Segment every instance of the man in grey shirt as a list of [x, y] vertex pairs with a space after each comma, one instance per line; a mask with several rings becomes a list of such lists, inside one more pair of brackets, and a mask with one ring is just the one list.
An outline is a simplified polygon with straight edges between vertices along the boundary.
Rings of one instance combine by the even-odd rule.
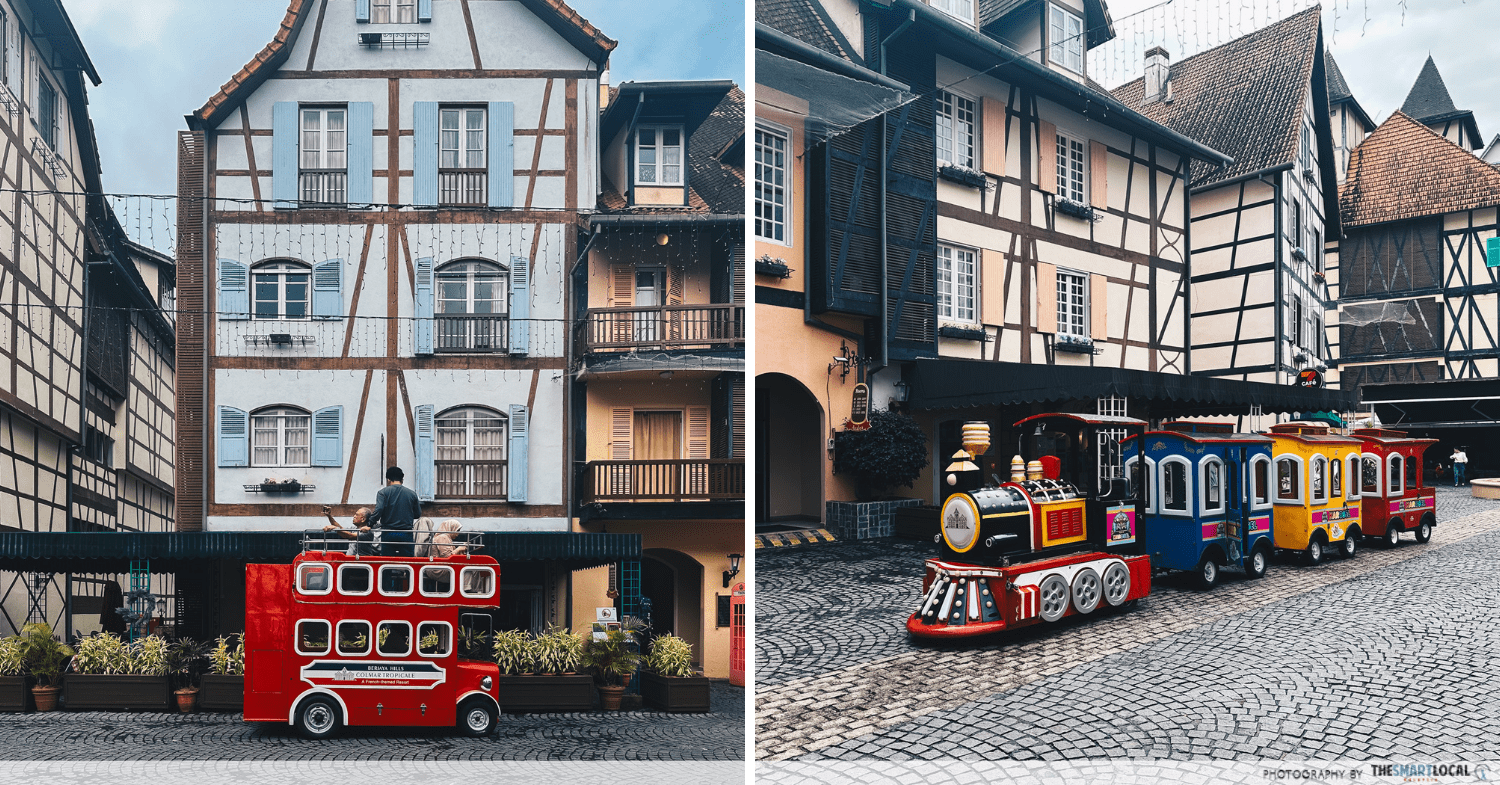
[[378, 492], [374, 511], [367, 517], [367, 524], [379, 532], [380, 556], [414, 557], [414, 523], [421, 515], [420, 500], [414, 491], [403, 485], [404, 473], [400, 468], [392, 466], [386, 472], [387, 485]]

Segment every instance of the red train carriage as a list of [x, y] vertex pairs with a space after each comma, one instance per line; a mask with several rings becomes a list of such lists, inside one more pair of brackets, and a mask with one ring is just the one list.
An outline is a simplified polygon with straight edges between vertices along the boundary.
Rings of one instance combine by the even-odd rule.
[[248, 564], [246, 580], [247, 609], [244, 720], [290, 723], [311, 739], [331, 736], [343, 725], [456, 727], [475, 737], [492, 732], [499, 711], [498, 668], [491, 655], [492, 621], [489, 611], [499, 606], [499, 566], [493, 558], [475, 554], [477, 538], [460, 555], [401, 558], [358, 556], [322, 548], [347, 548], [347, 539], [324, 544], [310, 539], [292, 564]]
[[1403, 531], [1414, 531], [1418, 543], [1427, 543], [1436, 524], [1435, 488], [1425, 485], [1423, 459], [1425, 451], [1438, 440], [1411, 438], [1401, 431], [1375, 428], [1361, 428], [1352, 430], [1350, 435], [1363, 441], [1360, 477], [1361, 509], [1365, 535], [1381, 538], [1386, 547], [1396, 547]]

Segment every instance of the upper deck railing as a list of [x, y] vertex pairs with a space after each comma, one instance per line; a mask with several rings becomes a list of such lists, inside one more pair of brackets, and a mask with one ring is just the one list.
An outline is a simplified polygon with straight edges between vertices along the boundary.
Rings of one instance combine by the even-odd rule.
[[[484, 549], [483, 532], [473, 531], [445, 532], [441, 531], [410, 531], [414, 538], [412, 543], [388, 541], [381, 543], [381, 529], [362, 534], [358, 539], [320, 530], [310, 530], [303, 533], [301, 544], [301, 553], [343, 553], [359, 556], [390, 556], [381, 552], [381, 545], [413, 545], [413, 558], [445, 558], [451, 556], [475, 555]], [[343, 532], [353, 532], [350, 528]]]

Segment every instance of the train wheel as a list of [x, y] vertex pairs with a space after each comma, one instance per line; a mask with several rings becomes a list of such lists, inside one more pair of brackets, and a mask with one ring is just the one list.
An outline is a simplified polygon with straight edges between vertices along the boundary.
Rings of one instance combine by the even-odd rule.
[[1320, 540], [1315, 538], [1310, 541], [1308, 546], [1304, 553], [1308, 564], [1315, 566], [1321, 563], [1323, 559], [1323, 546]]
[[1057, 574], [1050, 574], [1039, 584], [1039, 614], [1042, 619], [1049, 622], [1055, 622], [1064, 616], [1070, 603], [1070, 591], [1067, 581]]
[[1394, 548], [1399, 547], [1402, 522], [1398, 519], [1393, 519], [1388, 523], [1386, 532], [1383, 539], [1384, 546], [1388, 548]]
[[1085, 568], [1078, 573], [1073, 580], [1072, 589], [1073, 605], [1078, 612], [1084, 614], [1090, 613], [1098, 607], [1102, 592], [1102, 584], [1098, 574], [1093, 569]]
[[1266, 547], [1256, 547], [1245, 561], [1245, 568], [1248, 579], [1258, 579], [1264, 577], [1268, 568], [1269, 558]]
[[1112, 606], [1118, 606], [1125, 602], [1131, 587], [1131, 582], [1128, 568], [1122, 562], [1114, 562], [1105, 568], [1102, 579], [1104, 599]]
[[1197, 585], [1200, 589], [1207, 590], [1214, 588], [1218, 583], [1220, 571], [1217, 563], [1210, 554], [1204, 554], [1197, 567], [1195, 576]]
[[1427, 513], [1422, 518], [1416, 530], [1416, 542], [1425, 544], [1431, 539], [1434, 517], [1431, 513]]
[[1357, 552], [1357, 530], [1348, 534], [1340, 544], [1339, 550], [1342, 557], [1346, 559], [1350, 559], [1354, 558]]
[[325, 695], [313, 695], [301, 704], [295, 716], [296, 727], [303, 736], [310, 739], [324, 739], [333, 735], [342, 724], [339, 709], [335, 701]]
[[494, 731], [497, 717], [495, 707], [487, 701], [476, 698], [465, 702], [458, 707], [457, 716], [457, 724], [460, 731], [465, 735], [473, 737], [483, 737]]

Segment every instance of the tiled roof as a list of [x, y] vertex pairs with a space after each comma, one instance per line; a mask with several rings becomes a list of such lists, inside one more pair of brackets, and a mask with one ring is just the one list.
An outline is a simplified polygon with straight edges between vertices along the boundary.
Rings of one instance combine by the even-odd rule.
[[605, 213], [640, 215], [664, 215], [697, 213], [721, 215], [742, 215], [744, 211], [745, 161], [723, 161], [719, 156], [744, 134], [745, 94], [737, 85], [728, 91], [705, 121], [695, 130], [688, 140], [689, 192], [687, 206], [670, 206], [652, 205], [629, 207], [624, 195], [606, 179], [599, 201], [599, 209]]
[[1272, 25], [1171, 65], [1169, 78], [1175, 100], [1142, 106], [1144, 79], [1137, 79], [1113, 90], [1114, 97], [1149, 118], [1236, 159], [1233, 164], [1222, 169], [1200, 161], [1193, 162], [1192, 181], [1196, 188], [1295, 161], [1299, 142], [1300, 119], [1320, 45], [1320, 6], [1315, 6]]
[[755, 0], [756, 21], [824, 51], [857, 63], [862, 63], [859, 57], [847, 47], [842, 35], [833, 29], [814, 5], [817, 0]]
[[1330, 104], [1353, 97], [1352, 91], [1335, 61], [1331, 52], [1325, 52], [1325, 71], [1328, 95]]
[[1422, 123], [1398, 110], [1351, 153], [1347, 177], [1340, 195], [1341, 216], [1345, 225], [1366, 225], [1500, 205], [1500, 170], [1439, 135]]
[[1418, 120], [1425, 120], [1441, 115], [1455, 113], [1457, 109], [1439, 72], [1432, 57], [1429, 55], [1400, 109], [1405, 114]]
[[[1105, 0], [1082, 0], [1089, 27], [1087, 34], [1086, 46], [1090, 49], [1112, 40], [1116, 35], [1112, 19]], [[985, 28], [1009, 14], [1033, 2], [1033, 0], [978, 0], [978, 27]]]

